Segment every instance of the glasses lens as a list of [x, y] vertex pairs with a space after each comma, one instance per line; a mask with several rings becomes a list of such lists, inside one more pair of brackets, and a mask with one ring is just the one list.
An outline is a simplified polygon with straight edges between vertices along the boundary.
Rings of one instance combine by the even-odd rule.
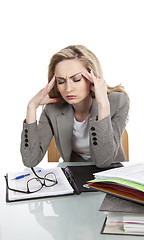
[[29, 191], [32, 193], [38, 191], [42, 188], [42, 185], [39, 179], [35, 178], [31, 179], [30, 179], [27, 184], [28, 186]]
[[48, 187], [55, 185], [57, 183], [55, 175], [53, 173], [49, 173], [45, 175], [45, 185]]

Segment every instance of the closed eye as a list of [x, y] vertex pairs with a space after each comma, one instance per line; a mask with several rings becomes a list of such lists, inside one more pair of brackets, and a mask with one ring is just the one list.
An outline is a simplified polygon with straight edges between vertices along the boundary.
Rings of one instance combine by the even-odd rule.
[[75, 76], [71, 79], [75, 82], [77, 82], [81, 81], [82, 77], [82, 76], [83, 75], [79, 74]]
[[81, 78], [79, 79], [73, 79], [74, 82], [78, 82], [82, 79]]
[[58, 84], [62, 84], [66, 82], [66, 80], [62, 78], [56, 78]]
[[[73, 75], [75, 76], [68, 78], [71, 79], [73, 82], [77, 82], [81, 81], [82, 77], [82, 75], [78, 73], [79, 74]], [[63, 84], [67, 81], [66, 80], [65, 78], [57, 77], [56, 76], [56, 80], [58, 84]]]

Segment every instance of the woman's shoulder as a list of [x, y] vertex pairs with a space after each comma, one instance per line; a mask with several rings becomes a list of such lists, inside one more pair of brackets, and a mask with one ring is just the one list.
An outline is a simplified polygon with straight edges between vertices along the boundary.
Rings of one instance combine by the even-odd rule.
[[125, 93], [121, 92], [112, 92], [108, 94], [108, 98], [110, 103], [111, 111], [112, 116], [113, 114], [121, 109], [125, 109], [125, 111], [128, 111], [129, 109], [129, 99], [127, 95]]
[[120, 103], [123, 105], [123, 104], [128, 103], [129, 105], [129, 100], [128, 95], [127, 95], [123, 92], [112, 92], [108, 94], [108, 96], [110, 103], [114, 103], [112, 104], [116, 103], [115, 104], [119, 102]]

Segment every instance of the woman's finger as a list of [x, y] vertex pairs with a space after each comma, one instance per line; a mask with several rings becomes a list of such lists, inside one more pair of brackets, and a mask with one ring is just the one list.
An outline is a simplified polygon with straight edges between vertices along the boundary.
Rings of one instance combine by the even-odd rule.
[[49, 103], [55, 103], [60, 101], [60, 98], [49, 98]]
[[93, 70], [91, 70], [91, 76], [93, 80], [93, 82], [97, 79], [93, 72]]
[[54, 75], [50, 82], [47, 84], [47, 89], [49, 93], [50, 91], [53, 87], [54, 87], [55, 83], [56, 80], [55, 75]]
[[90, 74], [87, 70], [83, 70], [81, 73], [83, 77], [84, 77], [88, 80], [93, 83], [93, 78], [92, 80], [91, 72]]
[[60, 101], [60, 98], [49, 98], [49, 97], [47, 94], [44, 99], [41, 101], [40, 105], [43, 105], [51, 103], [55, 103]]

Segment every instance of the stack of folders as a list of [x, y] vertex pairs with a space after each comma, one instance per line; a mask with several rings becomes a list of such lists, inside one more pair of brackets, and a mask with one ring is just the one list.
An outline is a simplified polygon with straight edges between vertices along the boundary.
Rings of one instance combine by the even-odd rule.
[[140, 204], [136, 203], [126, 200], [107, 194], [106, 195], [99, 210], [104, 212], [106, 216], [105, 220], [101, 233], [104, 234], [132, 235], [136, 235], [144, 236], [144, 206]]
[[144, 204], [144, 164], [140, 163], [141, 164], [136, 164], [118, 168], [113, 169], [104, 171], [97, 173], [94, 174], [95, 179], [91, 181], [88, 182], [88, 186], [95, 189], [120, 197], [126, 199], [143, 204]]

